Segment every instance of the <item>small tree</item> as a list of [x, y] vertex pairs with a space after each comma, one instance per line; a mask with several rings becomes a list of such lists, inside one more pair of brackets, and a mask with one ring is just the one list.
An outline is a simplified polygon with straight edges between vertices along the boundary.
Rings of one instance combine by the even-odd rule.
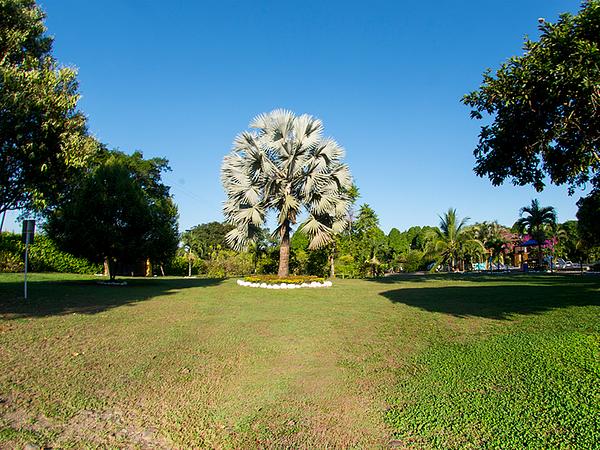
[[276, 212], [277, 227], [274, 233], [280, 239], [280, 254], [278, 275], [283, 278], [289, 274], [290, 232], [304, 209], [309, 216], [300, 228], [310, 237], [310, 249], [320, 248], [330, 243], [334, 235], [344, 230], [348, 224], [346, 215], [351, 201], [347, 192], [353, 183], [347, 166], [341, 162], [345, 151], [333, 140], [323, 138], [323, 123], [310, 115], [295, 116], [291, 111], [276, 110], [258, 116], [249, 124], [253, 131], [244, 131], [235, 139], [233, 151], [224, 158], [221, 173], [221, 178], [227, 197], [223, 210], [227, 221], [236, 227], [226, 235], [228, 244], [236, 250], [244, 249], [255, 240], [270, 209]]
[[466, 225], [469, 220], [468, 216], [460, 220], [457, 217], [455, 209], [450, 208], [443, 216], [440, 216], [440, 223], [439, 228], [434, 229], [434, 236], [431, 251], [436, 257], [436, 261], [432, 268], [433, 271], [439, 264], [447, 264], [449, 269], [454, 269], [458, 264], [462, 265], [462, 260], [466, 247], [472, 247], [468, 249], [471, 255], [476, 248], [481, 252], [485, 251], [483, 244], [476, 239], [470, 237]]
[[387, 248], [387, 238], [385, 234], [379, 227], [379, 220], [377, 215], [373, 209], [367, 204], [360, 205], [358, 216], [354, 226], [356, 234], [356, 254], [360, 257], [360, 261], [364, 264], [368, 272], [372, 276], [377, 276], [381, 263], [380, 258]]

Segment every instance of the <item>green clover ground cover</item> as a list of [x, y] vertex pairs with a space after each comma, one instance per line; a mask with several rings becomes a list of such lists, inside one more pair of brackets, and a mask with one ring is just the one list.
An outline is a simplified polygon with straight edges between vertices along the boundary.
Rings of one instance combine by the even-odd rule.
[[19, 274], [0, 274], [0, 448], [14, 448], [28, 443], [61, 448], [108, 447], [181, 447], [296, 447], [509, 448], [598, 448], [600, 278], [588, 276], [438, 276], [388, 278], [373, 280], [336, 280], [328, 290], [281, 290], [243, 289], [232, 280], [170, 279], [130, 279], [125, 287], [98, 286], [94, 277], [75, 275], [32, 274], [29, 301], [23, 301]]
[[457, 447], [488, 448], [597, 448], [599, 441], [598, 429], [594, 417], [598, 418], [599, 394], [598, 337], [574, 332], [557, 334], [550, 331], [536, 334], [522, 333], [492, 337], [481, 342], [446, 345], [426, 352], [418, 358], [424, 373], [403, 385], [403, 396], [387, 414], [388, 420], [395, 425], [398, 435], [419, 446], [443, 448]]

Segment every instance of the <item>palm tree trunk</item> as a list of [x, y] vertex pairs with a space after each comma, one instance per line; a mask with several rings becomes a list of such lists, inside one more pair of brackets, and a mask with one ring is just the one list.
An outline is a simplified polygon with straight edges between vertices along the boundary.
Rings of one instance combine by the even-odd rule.
[[107, 260], [107, 264], [109, 279], [110, 282], [114, 281], [116, 276], [114, 264], [115, 263], [112, 257], [108, 257]]
[[289, 228], [287, 220], [282, 226], [281, 237], [280, 252], [280, 256], [278, 274], [280, 278], [289, 276], [289, 267], [290, 245], [290, 235]]
[[6, 211], [5, 209], [2, 213], [2, 216], [0, 224], [0, 235], [2, 232], [4, 223], [5, 221]]
[[334, 261], [335, 257], [335, 253], [336, 247], [335, 248], [335, 243], [334, 241], [332, 250], [330, 254], [330, 278], [335, 278], [335, 265]]
[[537, 270], [542, 270], [543, 259], [542, 252], [542, 245], [538, 243], [538, 263], [539, 269]]

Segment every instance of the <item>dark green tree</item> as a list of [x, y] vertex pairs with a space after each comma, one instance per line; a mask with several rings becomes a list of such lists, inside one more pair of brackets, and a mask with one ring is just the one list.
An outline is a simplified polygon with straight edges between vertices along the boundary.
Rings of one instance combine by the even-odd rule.
[[157, 264], [161, 269], [162, 274], [164, 275], [164, 266], [176, 253], [180, 241], [178, 223], [179, 216], [177, 207], [173, 200], [169, 195], [151, 200], [151, 223], [150, 232], [146, 244], [146, 256], [152, 264]]
[[80, 180], [70, 189], [68, 194], [48, 216], [46, 227], [48, 233], [63, 249], [96, 262], [107, 261], [111, 280], [115, 278], [115, 262], [127, 264], [149, 259], [153, 263], [163, 264], [175, 254], [179, 240], [177, 208], [169, 194], [169, 188], [161, 182], [161, 173], [168, 168], [167, 161], [161, 158], [144, 160], [140, 151], [130, 156], [120, 152], [103, 150], [101, 159], [86, 171], [80, 174]]
[[150, 232], [146, 240], [145, 256], [154, 264], [158, 264], [161, 268], [176, 252], [179, 243], [178, 210], [170, 194], [170, 188], [163, 183], [162, 174], [171, 170], [167, 159], [159, 157], [144, 159], [142, 151], [137, 151], [130, 155], [117, 151], [104, 151], [100, 158], [113, 158], [128, 168], [132, 176], [144, 192], [150, 206], [151, 214]]
[[586, 197], [581, 198], [577, 203], [579, 209], [577, 213], [579, 235], [584, 244], [588, 247], [593, 247], [600, 246], [600, 190], [594, 190], [591, 194]]
[[392, 228], [388, 235], [388, 245], [396, 254], [400, 254], [405, 252], [409, 250], [410, 246], [409, 242], [407, 242], [406, 236], [402, 233], [396, 228]]
[[143, 190], [127, 167], [117, 160], [110, 159], [105, 163], [95, 168], [72, 193], [69, 199], [49, 216], [46, 225], [47, 234], [64, 250], [89, 259], [94, 262], [108, 261], [109, 275], [112, 281], [115, 277], [115, 262], [130, 263], [146, 255], [147, 239], [151, 232], [152, 212]]
[[578, 227], [578, 220], [571, 220], [563, 223], [558, 226], [558, 229], [563, 231], [563, 236], [558, 241], [556, 248], [556, 256], [569, 260], [575, 261], [579, 261], [586, 257], [584, 247], [579, 236]]
[[379, 227], [379, 220], [377, 215], [373, 209], [367, 204], [360, 205], [359, 211], [355, 225], [355, 230], [357, 237], [357, 252], [360, 257], [360, 261], [365, 264], [369, 271], [372, 277], [378, 274], [381, 263], [380, 259], [381, 253], [387, 251], [387, 238], [385, 234]]
[[494, 185], [499, 185], [509, 178], [516, 185], [533, 185], [538, 191], [543, 189], [547, 176], [553, 184], [568, 184], [570, 192], [591, 180], [596, 186], [600, 185], [600, 0], [587, 0], [577, 15], [563, 14], [556, 23], [542, 21], [540, 26], [541, 36], [538, 42], [526, 40], [523, 56], [510, 58], [493, 76], [489, 70], [484, 74], [482, 87], [463, 98], [463, 102], [472, 108], [471, 117], [484, 120], [484, 115], [491, 117], [491, 124], [482, 126], [478, 145], [474, 152], [476, 158], [475, 173], [480, 176], [488, 176]]
[[44, 23], [44, 14], [33, 0], [0, 0], [0, 213], [3, 218], [6, 211], [18, 209], [40, 210], [57, 200], [67, 185], [65, 181], [71, 174], [72, 169], [84, 166], [96, 150], [95, 141], [87, 136], [85, 116], [76, 108], [79, 98], [76, 71], [71, 68], [60, 67], [52, 55], [52, 38], [47, 35]]

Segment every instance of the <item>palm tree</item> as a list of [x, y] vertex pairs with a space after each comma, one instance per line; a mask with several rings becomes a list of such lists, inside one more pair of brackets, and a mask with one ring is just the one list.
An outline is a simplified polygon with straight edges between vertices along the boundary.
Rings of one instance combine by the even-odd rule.
[[436, 262], [433, 266], [434, 268], [441, 264], [448, 264], [449, 269], [454, 269], [457, 263], [461, 261], [465, 250], [468, 250], [471, 254], [474, 246], [482, 252], [485, 250], [481, 242], [470, 237], [466, 225], [469, 219], [468, 217], [458, 220], [455, 209], [450, 208], [443, 216], [440, 216], [440, 226], [434, 230], [435, 235], [432, 244], [433, 253], [437, 255]]
[[[538, 251], [538, 264], [541, 269], [543, 259], [542, 252], [542, 246], [546, 239], [546, 227], [549, 226], [553, 228], [556, 226], [556, 210], [552, 207], [541, 207], [537, 199], [532, 199], [530, 206], [526, 206], [520, 209], [520, 217], [515, 224], [522, 234], [525, 230], [533, 239], [537, 241]], [[527, 216], [523, 217], [524, 213]]]
[[488, 262], [490, 267], [489, 268], [493, 270], [493, 262], [496, 258], [498, 265], [500, 262], [500, 255], [505, 252], [510, 243], [510, 232], [496, 221], [489, 222], [487, 221], [473, 225], [472, 230], [473, 237], [483, 244], [485, 248], [489, 253]]
[[347, 213], [350, 203], [348, 192], [352, 185], [352, 179], [348, 167], [341, 162], [345, 151], [332, 139], [323, 137], [323, 123], [310, 115], [295, 116], [292, 112], [279, 109], [256, 117], [250, 124], [251, 131], [244, 131], [234, 139], [233, 150], [224, 159], [221, 171], [221, 178], [227, 197], [223, 209], [227, 221], [236, 227], [226, 235], [226, 241], [233, 249], [242, 250], [255, 240], [270, 210], [277, 211], [277, 227], [272, 234], [280, 239], [280, 257], [278, 275], [283, 278], [289, 274], [290, 231], [304, 210], [308, 216], [300, 228], [309, 236], [311, 249], [320, 248], [332, 242], [334, 235], [343, 232], [347, 225]]

